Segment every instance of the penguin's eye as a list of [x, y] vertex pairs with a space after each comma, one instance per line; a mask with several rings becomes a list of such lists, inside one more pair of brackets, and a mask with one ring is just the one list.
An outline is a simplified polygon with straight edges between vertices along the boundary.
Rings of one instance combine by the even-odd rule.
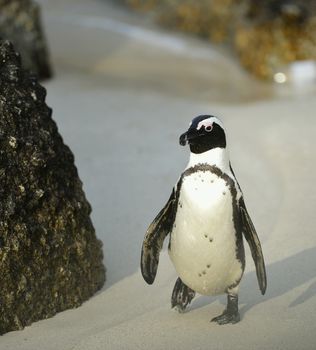
[[206, 120], [203, 120], [198, 124], [196, 129], [199, 130], [204, 127], [204, 130], [207, 132], [211, 132], [213, 128], [213, 121], [209, 119], [204, 119]]

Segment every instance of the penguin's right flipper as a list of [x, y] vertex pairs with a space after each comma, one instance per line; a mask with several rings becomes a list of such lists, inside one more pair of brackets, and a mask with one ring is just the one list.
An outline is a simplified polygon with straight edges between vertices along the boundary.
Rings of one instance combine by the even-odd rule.
[[190, 288], [186, 285], [184, 284], [180, 278], [178, 278], [176, 282], [172, 293], [171, 302], [171, 307], [173, 308], [177, 308], [177, 309], [180, 313], [184, 312], [188, 304], [190, 304], [195, 295], [195, 291]]
[[242, 224], [242, 229], [245, 237], [249, 245], [251, 252], [256, 268], [256, 272], [259, 285], [262, 294], [265, 294], [267, 283], [266, 273], [264, 259], [262, 251], [260, 242], [254, 226], [250, 217], [247, 211], [243, 198], [240, 198], [239, 205], [241, 214]]
[[159, 213], [147, 229], [145, 237], [143, 242], [141, 254], [141, 269], [142, 275], [144, 279], [148, 284], [152, 284], [155, 279], [157, 271], [159, 259], [159, 255], [162, 248], [164, 240], [169, 233], [171, 232], [174, 219], [176, 196], [174, 188], [173, 191], [168, 201], [164, 207]]

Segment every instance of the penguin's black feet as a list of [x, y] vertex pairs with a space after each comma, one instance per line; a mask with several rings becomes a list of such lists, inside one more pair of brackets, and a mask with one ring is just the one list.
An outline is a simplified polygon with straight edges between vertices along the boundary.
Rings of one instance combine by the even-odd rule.
[[212, 319], [211, 322], [215, 322], [219, 324], [219, 325], [230, 324], [228, 323], [234, 324], [240, 321], [240, 316], [238, 312], [233, 314], [229, 313], [225, 310], [222, 314]]
[[178, 312], [183, 313], [185, 310], [188, 304], [190, 304], [195, 295], [195, 291], [194, 291], [188, 287], [182, 282], [180, 278], [178, 278], [176, 282], [172, 293], [171, 302], [171, 307], [178, 311]]
[[227, 307], [223, 314], [212, 319], [211, 322], [215, 322], [221, 325], [226, 324], [230, 324], [228, 323], [234, 324], [240, 321], [240, 315], [238, 311], [238, 295], [228, 294], [227, 301]]

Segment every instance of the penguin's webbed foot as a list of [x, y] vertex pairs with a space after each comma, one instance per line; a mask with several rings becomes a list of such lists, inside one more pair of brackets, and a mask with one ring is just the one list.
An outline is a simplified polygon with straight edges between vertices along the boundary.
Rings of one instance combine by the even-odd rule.
[[240, 321], [240, 315], [238, 311], [238, 295], [236, 294], [228, 294], [227, 297], [227, 307], [225, 311], [220, 315], [212, 319], [211, 322], [215, 322], [219, 324], [219, 325], [230, 324], [228, 323], [234, 324]]
[[240, 317], [239, 312], [234, 313], [230, 313], [225, 310], [222, 314], [212, 319], [211, 322], [215, 322], [219, 324], [220, 325], [229, 324], [234, 324], [240, 321]]
[[186, 308], [188, 304], [190, 304], [195, 295], [195, 291], [194, 291], [185, 285], [179, 277], [176, 282], [172, 293], [171, 302], [171, 307], [173, 308], [180, 313], [184, 313]]

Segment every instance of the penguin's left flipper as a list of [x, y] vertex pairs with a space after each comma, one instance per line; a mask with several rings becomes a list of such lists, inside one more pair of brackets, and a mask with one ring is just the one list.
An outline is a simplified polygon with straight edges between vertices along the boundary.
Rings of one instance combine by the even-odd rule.
[[145, 237], [143, 242], [141, 254], [141, 269], [142, 275], [144, 279], [148, 284], [152, 284], [154, 281], [156, 276], [159, 260], [159, 255], [162, 248], [164, 240], [169, 233], [171, 232], [174, 219], [175, 205], [176, 199], [175, 192], [174, 188], [173, 191], [168, 201], [164, 207], [159, 213], [147, 229]]
[[241, 215], [242, 223], [242, 230], [245, 237], [249, 245], [251, 252], [256, 268], [256, 272], [259, 285], [262, 294], [265, 294], [267, 283], [266, 273], [264, 259], [262, 251], [260, 242], [254, 226], [250, 217], [247, 211], [243, 198], [239, 199], [239, 206]]

